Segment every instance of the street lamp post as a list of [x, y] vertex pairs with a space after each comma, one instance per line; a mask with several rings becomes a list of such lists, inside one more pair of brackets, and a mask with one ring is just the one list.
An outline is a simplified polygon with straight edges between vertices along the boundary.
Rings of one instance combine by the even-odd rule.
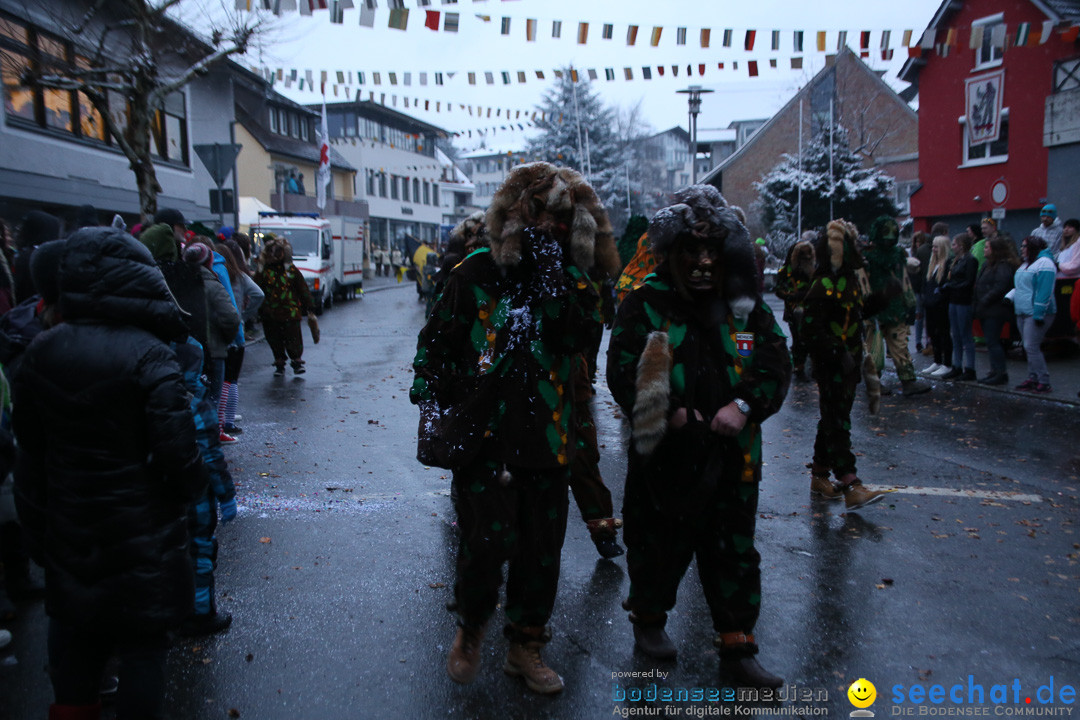
[[689, 110], [689, 120], [691, 141], [690, 142], [690, 155], [692, 167], [692, 184], [696, 184], [697, 176], [697, 167], [696, 163], [697, 149], [697, 115], [699, 114], [701, 106], [701, 94], [715, 92], [710, 89], [706, 89], [700, 86], [692, 85], [685, 89], [675, 91], [681, 94], [688, 94]]

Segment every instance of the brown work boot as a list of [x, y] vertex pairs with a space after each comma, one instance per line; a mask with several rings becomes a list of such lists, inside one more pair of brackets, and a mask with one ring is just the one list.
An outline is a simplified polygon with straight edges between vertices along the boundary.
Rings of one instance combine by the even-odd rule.
[[757, 646], [753, 635], [739, 632], [720, 633], [714, 642], [719, 650], [722, 669], [734, 678], [738, 687], [778, 688], [783, 685], [783, 678], [773, 674], [763, 668], [756, 658]]
[[827, 471], [823, 474], [819, 474], [812, 470], [811, 477], [811, 494], [819, 496], [829, 500], [837, 500], [844, 496], [838, 488], [834, 486]]
[[846, 508], [852, 510], [864, 507], [880, 500], [886, 493], [883, 491], [869, 490], [856, 478], [852, 482], [844, 484], [841, 489], [845, 500]]
[[511, 676], [523, 678], [528, 688], [534, 692], [541, 694], [555, 694], [563, 690], [563, 682], [559, 675], [553, 670], [545, 665], [540, 653], [544, 646], [544, 642], [532, 640], [524, 642], [511, 641], [504, 668], [505, 672]]
[[462, 626], [458, 625], [457, 633], [447, 659], [447, 671], [452, 680], [461, 684], [471, 683], [475, 678], [479, 670], [481, 658], [481, 647], [485, 630], [484, 626]]

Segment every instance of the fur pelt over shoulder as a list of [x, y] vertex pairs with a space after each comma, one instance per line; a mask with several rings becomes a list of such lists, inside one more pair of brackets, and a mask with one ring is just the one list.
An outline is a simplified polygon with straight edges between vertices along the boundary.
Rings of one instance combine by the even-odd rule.
[[621, 267], [609, 219], [596, 193], [580, 174], [569, 168], [560, 168], [545, 162], [535, 162], [515, 167], [494, 195], [486, 216], [493, 260], [501, 267], [513, 267], [521, 263], [527, 228], [545, 228], [562, 243], [573, 263], [596, 280], [617, 278]]
[[649, 334], [638, 364], [636, 383], [636, 396], [633, 412], [633, 440], [636, 451], [641, 455], [649, 456], [659, 444], [666, 432], [670, 390], [670, 375], [672, 364], [672, 354], [668, 333], [657, 331]]
[[675, 193], [674, 204], [658, 211], [650, 223], [648, 233], [654, 255], [665, 262], [679, 237], [690, 236], [717, 243], [721, 248], [722, 284], [724, 296], [735, 315], [745, 318], [760, 299], [758, 287], [758, 270], [753, 243], [735, 208], [731, 207], [716, 188], [710, 185], [700, 184], [687, 187]]

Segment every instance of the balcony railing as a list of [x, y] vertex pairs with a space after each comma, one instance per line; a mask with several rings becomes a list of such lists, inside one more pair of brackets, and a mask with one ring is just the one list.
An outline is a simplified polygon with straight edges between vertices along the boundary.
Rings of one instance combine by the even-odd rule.
[[272, 193], [270, 197], [270, 203], [277, 210], [281, 212], [316, 212], [326, 216], [339, 216], [365, 219], [369, 219], [369, 206], [365, 200], [349, 201], [331, 198], [327, 199], [326, 208], [321, 210], [317, 206], [315, 196], [289, 193], [282, 194]]

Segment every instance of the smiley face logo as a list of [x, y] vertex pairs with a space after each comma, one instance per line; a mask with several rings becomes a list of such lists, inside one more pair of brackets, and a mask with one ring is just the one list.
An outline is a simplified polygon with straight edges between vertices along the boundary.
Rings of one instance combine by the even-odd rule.
[[858, 678], [849, 688], [847, 693], [850, 703], [857, 708], [866, 708], [873, 704], [876, 698], [876, 688], [872, 683], [864, 678]]

